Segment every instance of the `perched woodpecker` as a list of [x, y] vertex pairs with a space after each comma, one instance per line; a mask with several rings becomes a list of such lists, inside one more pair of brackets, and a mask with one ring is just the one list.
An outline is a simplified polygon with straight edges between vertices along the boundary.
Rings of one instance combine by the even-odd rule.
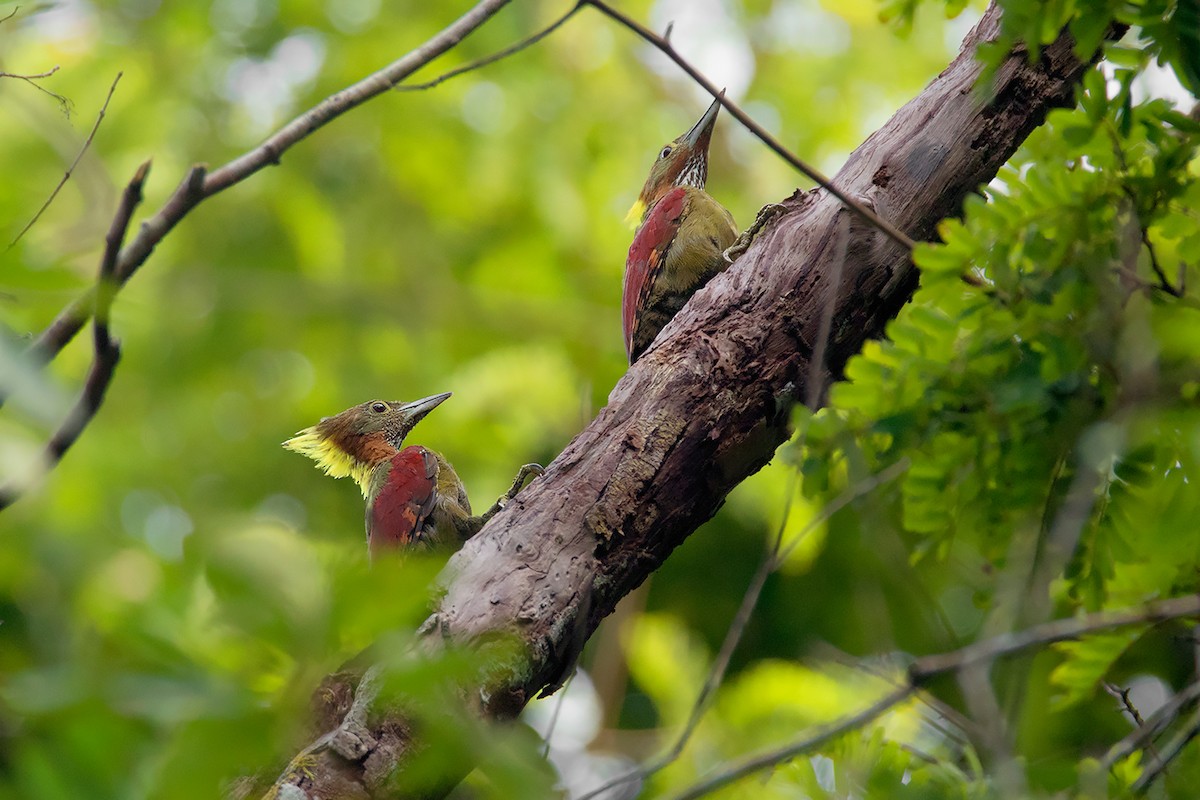
[[716, 100], [690, 130], [661, 149], [640, 194], [629, 213], [628, 220], [641, 220], [627, 256], [624, 277], [622, 308], [624, 339], [630, 365], [650, 346], [655, 337], [696, 291], [729, 265], [723, 254], [738, 238], [732, 214], [705, 192], [708, 150], [720, 103]]
[[542, 474], [542, 468], [535, 464], [523, 465], [510, 489], [485, 514], [473, 517], [465, 487], [447, 460], [440, 453], [418, 445], [403, 447], [404, 440], [416, 424], [452, 394], [442, 393], [409, 403], [375, 400], [357, 405], [301, 431], [282, 446], [313, 459], [325, 473], [336, 478], [351, 476], [366, 497], [366, 531], [370, 555], [374, 558], [383, 550], [415, 547], [457, 549], [519, 492], [528, 476]]

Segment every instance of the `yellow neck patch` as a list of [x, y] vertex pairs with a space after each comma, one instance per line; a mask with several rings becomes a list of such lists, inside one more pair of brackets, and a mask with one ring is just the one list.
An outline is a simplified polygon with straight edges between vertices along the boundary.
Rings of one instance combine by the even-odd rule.
[[639, 225], [646, 210], [646, 203], [639, 197], [627, 213], [624, 222], [630, 227], [635, 227]]
[[339, 447], [329, 438], [321, 435], [315, 427], [308, 427], [283, 443], [284, 447], [314, 460], [317, 467], [333, 478], [352, 477], [359, 486], [365, 498], [368, 492], [371, 469], [370, 465], [358, 460]]

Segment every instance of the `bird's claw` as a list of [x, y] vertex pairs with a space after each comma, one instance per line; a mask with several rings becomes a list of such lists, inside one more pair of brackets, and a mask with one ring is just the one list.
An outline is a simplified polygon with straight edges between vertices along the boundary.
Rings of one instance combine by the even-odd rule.
[[536, 478], [544, 474], [545, 470], [541, 465], [534, 463], [522, 465], [508, 492], [498, 498], [493, 508], [483, 516], [484, 523], [496, 513], [506, 507], [509, 502], [516, 497], [523, 488], [527, 480], [532, 476]]
[[523, 488], [527, 480], [532, 476], [536, 478], [544, 474], [545, 470], [541, 465], [534, 463], [522, 465], [509, 491], [501, 500], [500, 504], [502, 508], [507, 502], [515, 497]]
[[727, 263], [731, 264], [747, 250], [754, 239], [770, 220], [784, 213], [787, 209], [786, 205], [773, 203], [765, 206], [760, 209], [754, 221], [748, 229], [739, 235], [733, 244], [723, 252], [722, 256]]

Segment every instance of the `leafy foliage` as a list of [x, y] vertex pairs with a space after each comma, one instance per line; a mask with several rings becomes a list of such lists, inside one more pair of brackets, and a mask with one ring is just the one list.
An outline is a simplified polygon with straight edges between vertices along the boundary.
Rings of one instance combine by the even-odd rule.
[[[102, 415], [46, 484], [0, 516], [0, 797], [211, 797], [239, 775], [271, 780], [303, 741], [313, 686], [368, 645], [396, 662], [388, 689], [409, 697], [435, 754], [472, 757], [471, 791], [481, 797], [553, 797], [554, 776], [527, 729], [480, 726], [456, 702], [455, 683], [496, 665], [458, 652], [433, 661], [406, 655], [439, 563], [366, 569], [359, 496], [277, 447], [293, 431], [356, 401], [456, 392], [413, 437], [448, 454], [483, 507], [525, 460], [548, 461], [591, 415], [625, 367], [616, 313], [627, 232], [620, 222], [658, 145], [688, 127], [704, 100], [633, 42], [586, 10], [534, 49], [426, 92], [392, 94], [362, 107], [288, 154], [281, 165], [212, 200], [173, 233], [116, 302], [114, 324], [126, 354]], [[763, 550], [780, 525], [796, 548], [767, 585], [725, 681], [681, 757], [646, 783], [649, 796], [668, 795], [748, 752], [775, 746], [863, 708], [903, 679], [906, 661], [1071, 613], [1114, 609], [1197, 591], [1200, 433], [1200, 307], [1194, 296], [1200, 252], [1196, 119], [1146, 90], [1156, 62], [1197, 93], [1197, 3], [1005, 0], [1006, 26], [991, 55], [1022, 39], [1035, 50], [1069, 24], [1083, 53], [1099, 44], [1111, 17], [1136, 27], [1086, 78], [1074, 109], [1055, 112], [990, 186], [916, 254], [923, 285], [880, 340], [850, 362], [822, 412], [797, 414], [797, 438], [658, 573], [638, 610], [595, 638], [581, 664], [595, 679], [601, 750], [643, 757], [675, 741]], [[14, 237], [70, 162], [116, 70], [126, 73], [92, 149], [43, 220], [0, 258], [5, 323], [0, 376], [11, 397], [0, 428], [0, 464], [6, 477], [24, 473], [68, 406], [89, 354], [78, 342], [45, 375], [19, 360], [24, 341], [92, 280], [116, 190], [142, 159], [155, 157], [146, 208], [156, 208], [192, 161], [225, 162], [291, 116], [413, 47], [448, 21], [441, 4], [340, 2], [162, 4], [115, 0], [19, 14], [3, 24], [6, 69], [62, 64], [51, 85], [75, 101], [73, 117], [23, 83], [1, 82], [0, 164], [12, 190], [0, 194], [0, 217]], [[991, 675], [1014, 759], [989, 748], [969, 690], [948, 682], [720, 797], [975, 797], [1124, 794], [1155, 764], [1149, 749], [1106, 764], [1102, 755], [1131, 728], [1101, 682], [1177, 691], [1194, 680], [1190, 632], [1180, 625], [1100, 634], [997, 665]], [[630, 2], [623, 9], [660, 27], [677, 14], [674, 44], [743, 91], [747, 108], [800, 153], [831, 166], [938, 71], [957, 47], [969, 3], [885, 2], [882, 12], [909, 27], [904, 40], [878, 24], [875, 2], [767, 3], [701, 3], [705, 47], [688, 40], [681, 4]], [[790, 193], [797, 179], [726, 120], [718, 128], [709, 187], [745, 223], [760, 205]], [[423, 76], [499, 49], [561, 14], [560, 3], [515, 3]], [[1168, 770], [1163, 793], [1186, 798], [1200, 765], [1192, 745]], [[447, 764], [432, 754], [413, 778], [433, 780]], [[901, 476], [862, 491], [873, 475], [899, 464]], [[850, 499], [847, 507], [813, 528], [821, 508]]]

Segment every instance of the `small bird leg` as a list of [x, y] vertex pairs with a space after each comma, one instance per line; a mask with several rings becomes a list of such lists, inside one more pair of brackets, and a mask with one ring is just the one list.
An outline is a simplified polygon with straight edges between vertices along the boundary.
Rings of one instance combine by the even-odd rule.
[[769, 221], [787, 211], [787, 207], [783, 204], [768, 204], [760, 209], [752, 225], [736, 239], [734, 243], [722, 253], [724, 259], [731, 264], [746, 251], [754, 239]]
[[497, 513], [505, 507], [507, 503], [517, 496], [530, 476], [536, 477], [544, 474], [544, 468], [534, 462], [522, 466], [508, 491], [503, 495], [485, 512], [478, 516], [470, 518], [469, 523], [472, 527], [471, 535], [473, 535]]

